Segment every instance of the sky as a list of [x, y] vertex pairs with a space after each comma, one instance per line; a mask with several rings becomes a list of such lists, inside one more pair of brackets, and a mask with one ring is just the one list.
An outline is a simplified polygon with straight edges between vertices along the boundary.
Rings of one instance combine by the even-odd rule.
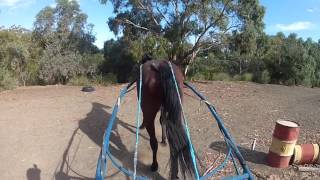
[[[314, 41], [318, 41], [320, 38], [320, 0], [261, 0], [260, 2], [266, 9], [266, 13], [264, 18], [265, 28], [265, 32], [268, 34], [273, 35], [280, 31], [284, 32], [287, 35], [291, 33], [296, 33], [299, 37], [306, 38], [311, 37]], [[2, 26], [9, 27], [13, 25], [20, 25], [28, 29], [32, 29], [33, 24], [36, 15], [40, 10], [46, 6], [54, 6], [55, 2], [54, 0], [0, 0], [0, 27]], [[112, 12], [112, 5], [109, 3], [105, 5], [100, 4], [98, 0], [78, 0], [81, 10], [87, 14], [88, 18], [87, 22], [94, 24], [94, 33], [96, 37], [96, 41], [95, 43], [99, 48], [103, 48], [103, 42], [116, 36], [109, 30], [107, 23], [108, 18], [114, 16]]]

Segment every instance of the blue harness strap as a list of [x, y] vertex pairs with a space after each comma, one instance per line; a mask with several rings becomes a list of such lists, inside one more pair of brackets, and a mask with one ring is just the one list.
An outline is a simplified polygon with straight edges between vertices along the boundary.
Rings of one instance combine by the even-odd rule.
[[[207, 99], [199, 92], [189, 83], [185, 82], [184, 85], [186, 86], [196, 94], [199, 98], [205, 102], [209, 110], [215, 119], [221, 132], [224, 137], [226, 144], [226, 145], [230, 152], [231, 149], [231, 157], [233, 157], [233, 154], [232, 154], [233, 152], [239, 161], [243, 169], [243, 175], [235, 176], [232, 178], [239, 179], [243, 179], [243, 177], [249, 177], [244, 179], [246, 179], [253, 180], [254, 178], [242, 155], [239, 150], [230, 134], [226, 128], [225, 127], [221, 119], [217, 113], [214, 107], [211, 103], [209, 103]], [[218, 171], [213, 170], [209, 173], [212, 175], [215, 173], [210, 173], [214, 171], [216, 172]], [[228, 160], [230, 156], [228, 156], [227, 155], [226, 160]], [[234, 168], [236, 168], [237, 173], [238, 172], [237, 167]], [[232, 158], [233, 162], [235, 160]], [[236, 166], [236, 165], [235, 161], [234, 164]]]
[[185, 126], [185, 130], [187, 135], [189, 145], [189, 149], [192, 160], [193, 165], [195, 173], [196, 179], [197, 180], [199, 180], [199, 175], [197, 167], [195, 154], [189, 130], [188, 123], [186, 119], [185, 112], [184, 114], [184, 109], [182, 103], [180, 94], [176, 79], [175, 74], [173, 70], [172, 65], [170, 61], [168, 61], [168, 63], [170, 67], [172, 75], [175, 85], [175, 86], [177, 93], [178, 97], [182, 112]]
[[[134, 173], [124, 168], [118, 163], [117, 162], [110, 152], [109, 147], [110, 142], [110, 138], [113, 126], [116, 120], [116, 116], [119, 110], [120, 105], [123, 98], [127, 92], [134, 82], [133, 82], [129, 84], [129, 85], [122, 89], [116, 103], [115, 104], [107, 127], [104, 133], [103, 140], [103, 142], [100, 154], [98, 160], [96, 172], [96, 180], [102, 180], [106, 177], [107, 169], [107, 156], [111, 161], [111, 162], [117, 169], [121, 171], [128, 176], [133, 177]], [[148, 180], [148, 178], [141, 176], [136, 176], [136, 179], [141, 180]]]
[[139, 135], [139, 130], [140, 122], [141, 116], [140, 118], [141, 112], [141, 103], [142, 95], [141, 97], [142, 87], [142, 83], [143, 85], [142, 78], [142, 65], [140, 65], [140, 69], [139, 90], [137, 109], [136, 122], [136, 141], [135, 145], [134, 160], [134, 169], [133, 180], [136, 180], [136, 174], [138, 154]]
[[[192, 143], [188, 125], [182, 105], [182, 103], [178, 86], [174, 72], [172, 66], [170, 62], [168, 62], [171, 69], [171, 71], [179, 99], [179, 102], [181, 106], [184, 120], [185, 128], [187, 136], [190, 149], [189, 150], [194, 168], [196, 177], [197, 180], [204, 180], [210, 177], [215, 174], [223, 168], [224, 168], [231, 156], [231, 160], [232, 160], [238, 175], [236, 176], [227, 177], [224, 179], [247, 179], [251, 180], [254, 179], [246, 163], [234, 141], [229, 133], [225, 127], [222, 121], [218, 115], [213, 105], [207, 101], [205, 97], [198, 92], [191, 84], [185, 82], [184, 84], [196, 94], [201, 100], [205, 102], [209, 110], [213, 116], [216, 120], [219, 128], [224, 137], [228, 151], [225, 159], [221, 165], [210, 171], [204, 176], [200, 177], [197, 167], [194, 147]], [[139, 136], [139, 130], [141, 109], [141, 105], [142, 79], [142, 66], [140, 66], [139, 90], [137, 110], [136, 123], [137, 123], [136, 136], [135, 150], [134, 157], [134, 173], [121, 166], [112, 155], [109, 148], [111, 132], [116, 120], [116, 116], [118, 112], [123, 98], [130, 88], [134, 82], [131, 83], [121, 90], [120, 94], [113, 108], [111, 116], [107, 127], [104, 133], [102, 146], [97, 164], [96, 175], [96, 180], [102, 180], [106, 177], [107, 171], [107, 160], [110, 159], [111, 163], [119, 170], [128, 176], [132, 177], [135, 180], [148, 180], [148, 178], [143, 176], [138, 176], [136, 171], [137, 167], [138, 154]], [[243, 169], [243, 174], [240, 174], [234, 156], [238, 159]]]

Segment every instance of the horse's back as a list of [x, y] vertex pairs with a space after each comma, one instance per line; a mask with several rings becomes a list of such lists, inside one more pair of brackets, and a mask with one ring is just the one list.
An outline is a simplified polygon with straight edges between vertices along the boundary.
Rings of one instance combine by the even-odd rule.
[[[166, 70], [168, 71], [169, 65], [169, 61], [165, 60], [150, 60], [146, 62], [145, 62], [142, 67], [142, 104], [143, 107], [150, 106], [146, 108], [152, 108], [150, 107], [153, 106], [157, 107], [161, 105], [163, 97], [163, 93], [162, 91], [160, 73]], [[175, 73], [175, 77], [178, 84], [180, 88], [180, 90], [183, 84], [184, 77], [182, 73], [179, 68], [175, 64], [171, 63], [173, 69]], [[171, 75], [169, 78], [173, 78]]]
[[160, 76], [158, 70], [158, 69], [160, 66], [161, 62], [156, 60], [152, 60], [150, 61], [149, 61], [144, 64], [143, 65], [143, 80], [142, 78], [143, 86], [143, 93], [146, 94], [150, 95], [156, 98], [161, 96], [160, 89]]

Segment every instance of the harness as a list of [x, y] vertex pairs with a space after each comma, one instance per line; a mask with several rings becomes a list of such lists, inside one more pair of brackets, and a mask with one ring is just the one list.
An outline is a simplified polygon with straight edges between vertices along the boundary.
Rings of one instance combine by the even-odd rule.
[[[192, 160], [196, 176], [196, 180], [204, 180], [212, 176], [225, 167], [225, 166], [230, 159], [230, 157], [232, 161], [237, 174], [237, 176], [231, 176], [224, 179], [247, 179], [251, 180], [254, 179], [250, 171], [250, 170], [240, 152], [233, 139], [228, 131], [225, 127], [221, 119], [217, 113], [212, 103], [211, 103], [199, 92], [189, 83], [185, 81], [184, 85], [197, 95], [207, 106], [213, 117], [214, 117], [223, 136], [227, 147], [228, 148], [228, 152], [226, 157], [222, 164], [215, 168], [209, 168], [203, 176], [200, 176], [197, 168], [194, 148], [192, 143], [187, 121], [186, 122], [185, 114], [183, 109], [178, 87], [174, 72], [172, 66], [170, 62], [168, 62], [171, 70], [173, 80], [174, 80], [177, 93], [179, 97], [179, 101], [181, 106], [184, 119], [184, 123], [190, 149], [189, 150]], [[138, 103], [137, 107], [136, 122], [137, 126], [136, 131], [136, 137], [134, 159], [134, 172], [128, 170], [117, 163], [115, 159], [110, 152], [109, 148], [111, 131], [116, 119], [116, 116], [119, 110], [122, 100], [131, 87], [135, 81], [129, 83], [126, 87], [122, 89], [118, 98], [113, 108], [112, 114], [108, 125], [104, 133], [103, 142], [97, 165], [96, 174], [96, 180], [102, 180], [106, 177], [107, 169], [107, 160], [110, 159], [111, 163], [119, 170], [128, 176], [132, 177], [135, 180], [148, 180], [147, 177], [137, 175], [137, 170], [136, 172], [138, 156], [139, 132], [139, 128], [141, 117], [141, 101], [142, 79], [142, 65], [140, 65], [139, 90]], [[243, 171], [241, 174], [236, 159], [237, 158]]]

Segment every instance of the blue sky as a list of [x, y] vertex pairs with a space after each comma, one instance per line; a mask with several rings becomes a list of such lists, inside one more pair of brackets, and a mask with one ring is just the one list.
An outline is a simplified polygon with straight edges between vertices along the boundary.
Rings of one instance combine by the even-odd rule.
[[320, 38], [320, 0], [262, 0], [261, 3], [266, 9], [266, 13], [264, 18], [265, 28], [265, 32], [268, 34], [275, 34], [280, 31], [284, 32], [287, 35], [291, 33], [297, 33], [299, 37], [305, 38], [311, 37], [314, 41], [318, 41]]
[[[12, 25], [20, 25], [28, 29], [32, 29], [33, 23], [35, 21], [35, 17], [38, 12], [46, 6], [54, 6], [56, 0], [0, 0], [0, 26], [10, 27]], [[112, 5], [108, 3], [108, 4], [104, 5], [100, 4], [98, 0], [78, 0], [81, 10], [87, 14], [88, 16], [87, 22], [94, 24], [94, 32], [96, 36], [96, 40], [95, 44], [102, 49], [104, 41], [114, 37], [113, 33], [109, 31], [107, 23], [108, 17], [112, 16]]]
[[[265, 33], [273, 35], [280, 31], [284, 32], [287, 35], [293, 32], [298, 34], [298, 36], [304, 38], [310, 37], [317, 42], [320, 37], [320, 0], [262, 0], [261, 4], [266, 7], [266, 13], [264, 18], [265, 28]], [[31, 29], [36, 15], [43, 7], [47, 6], [54, 5], [54, 0], [0, 0], [0, 26], [10, 27], [12, 25], [20, 25], [29, 29]], [[94, 31], [97, 39], [95, 44], [102, 49], [104, 41], [114, 37], [113, 33], [108, 30], [107, 22], [108, 17], [112, 16], [112, 6], [109, 4], [105, 5], [101, 5], [98, 0], [78, 0], [81, 8], [88, 16], [88, 22], [94, 24]]]

